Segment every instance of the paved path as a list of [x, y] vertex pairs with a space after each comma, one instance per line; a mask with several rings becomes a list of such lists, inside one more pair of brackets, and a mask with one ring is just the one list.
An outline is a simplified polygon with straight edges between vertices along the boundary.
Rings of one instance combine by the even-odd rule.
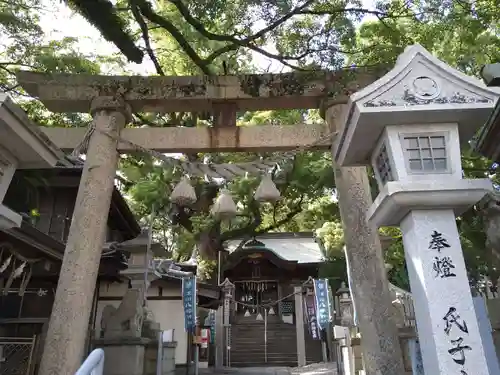
[[332, 363], [319, 363], [301, 367], [292, 368], [284, 367], [277, 367], [263, 368], [265, 367], [231, 368], [224, 369], [216, 372], [212, 369], [200, 369], [199, 375], [337, 375], [336, 364]]

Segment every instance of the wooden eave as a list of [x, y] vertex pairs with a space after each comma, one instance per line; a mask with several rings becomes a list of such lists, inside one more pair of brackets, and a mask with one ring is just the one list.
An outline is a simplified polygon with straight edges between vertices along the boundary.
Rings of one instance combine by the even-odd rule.
[[[197, 281], [198, 295], [206, 297], [215, 299], [219, 299], [221, 295], [221, 290], [219, 286], [210, 284], [203, 282]], [[162, 283], [166, 283], [173, 284], [180, 286], [182, 285], [182, 280], [177, 278], [166, 276], [162, 276], [162, 278], [152, 281], [152, 286], [161, 286]]]
[[[20, 227], [3, 230], [6, 235], [25, 244], [36, 251], [38, 251], [49, 259], [54, 260], [58, 263], [62, 262], [65, 249], [65, 244], [49, 235], [40, 231], [35, 227], [25, 218]], [[120, 270], [127, 268], [126, 258], [121, 250], [115, 253], [101, 256], [99, 274], [107, 276], [116, 277]]]
[[231, 253], [227, 257], [224, 265], [222, 268], [223, 272], [227, 271], [235, 267], [242, 261], [252, 254], [257, 253], [262, 253], [264, 258], [268, 259], [272, 263], [278, 267], [283, 269], [290, 270], [295, 270], [299, 262], [295, 261], [291, 261], [284, 259], [279, 256], [271, 249], [263, 247], [250, 247], [246, 248], [244, 247]]
[[5, 233], [21, 241], [31, 247], [38, 250], [52, 259], [62, 261], [65, 248], [65, 244], [49, 235], [40, 231], [30, 223], [27, 219], [23, 219], [21, 226], [17, 228], [12, 228], [4, 230]]
[[477, 152], [490, 159], [496, 162], [500, 163], [500, 101], [498, 99], [492, 114], [486, 123], [481, 130], [478, 136], [477, 141], [474, 148]]

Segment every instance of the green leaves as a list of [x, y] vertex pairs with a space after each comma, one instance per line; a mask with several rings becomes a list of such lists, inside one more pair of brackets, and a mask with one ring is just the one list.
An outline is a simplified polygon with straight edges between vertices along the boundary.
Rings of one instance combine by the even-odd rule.
[[344, 251], [345, 243], [342, 225], [341, 222], [325, 222], [322, 227], [316, 230], [316, 235], [322, 242], [324, 246], [324, 255], [325, 259], [344, 258]]
[[[481, 65], [500, 59], [499, 9], [496, 0], [478, 0], [473, 3], [452, 1], [424, 0], [405, 2], [401, 0], [378, 1], [374, 10], [363, 9], [363, 1], [333, 0], [270, 1], [241, 0], [161, 1], [136, 0], [98, 1], [89, 8], [84, 1], [67, 0], [99, 30], [104, 38], [113, 42], [131, 61], [139, 61], [146, 52], [160, 75], [228, 74], [250, 73], [267, 68], [255, 56], [276, 60], [289, 69], [335, 69], [350, 63], [361, 65], [391, 65], [408, 44], [419, 43], [448, 63], [469, 74], [477, 74]], [[139, 219], [146, 221], [153, 205], [159, 210], [154, 225], [156, 238], [179, 259], [187, 259], [202, 237], [211, 241], [208, 247], [221, 247], [223, 239], [265, 231], [315, 231], [324, 244], [325, 258], [332, 262], [322, 269], [323, 275], [344, 275], [343, 238], [329, 152], [301, 152], [292, 160], [282, 163], [273, 177], [283, 197], [276, 205], [266, 204], [257, 206], [252, 196], [259, 183], [258, 178], [241, 178], [231, 182], [193, 179], [198, 198], [195, 206], [188, 208], [171, 207], [169, 195], [182, 174], [180, 170], [160, 165], [149, 157], [128, 155], [121, 158], [120, 173], [125, 183], [123, 189]], [[79, 41], [69, 37], [48, 41], [39, 25], [39, 8], [52, 0], [6, 0], [0, 2], [0, 31], [8, 42], [0, 52], [0, 88], [17, 96], [32, 119], [43, 126], [87, 126], [91, 118], [86, 114], [50, 114], [39, 102], [23, 100], [23, 91], [16, 86], [14, 75], [16, 68], [48, 72], [87, 73], [123, 73], [124, 59], [114, 56], [83, 55], [78, 48]], [[485, 274], [493, 268], [484, 251], [484, 232], [477, 212], [471, 209], [459, 221], [464, 250], [471, 275]], [[239, 126], [283, 125], [322, 121], [315, 109], [237, 113], [237, 122]], [[204, 113], [170, 113], [166, 114], [136, 114], [134, 125], [167, 126], [209, 126], [212, 118]], [[389, 274], [392, 282], [403, 288], [408, 287], [400, 232], [392, 229], [384, 229], [384, 233], [396, 238], [384, 255], [393, 267]], [[227, 184], [239, 209], [239, 215], [229, 223], [219, 223], [209, 215], [209, 209], [219, 188]], [[491, 177], [498, 183], [498, 176], [487, 160], [467, 151], [463, 153], [464, 173], [471, 177]], [[214, 163], [248, 161], [271, 155], [217, 153], [189, 155], [190, 160], [206, 160]], [[373, 20], [359, 23], [368, 14]], [[207, 261], [206, 270], [214, 265]]]
[[351, 60], [361, 65], [366, 64], [393, 63], [395, 59], [404, 49], [408, 45], [419, 43], [431, 52], [436, 54], [440, 59], [470, 75], [478, 75], [481, 66], [489, 62], [499, 61], [500, 55], [499, 13], [498, 6], [494, 0], [487, 0], [477, 1], [473, 3], [453, 1], [446, 2], [438, 1], [415, 1], [411, 7], [407, 7], [402, 1], [397, 0], [391, 2], [389, 9], [393, 12], [397, 12], [400, 16], [393, 18], [385, 18], [383, 22], [372, 21], [362, 24], [359, 30], [357, 43], [360, 48], [360, 52], [352, 56]]

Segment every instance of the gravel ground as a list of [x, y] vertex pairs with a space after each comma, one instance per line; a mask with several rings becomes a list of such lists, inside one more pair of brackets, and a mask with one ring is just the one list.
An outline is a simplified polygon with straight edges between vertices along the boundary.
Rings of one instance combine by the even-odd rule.
[[291, 368], [283, 367], [274, 367], [266, 368], [262, 367], [236, 368], [231, 368], [220, 370], [216, 372], [212, 369], [200, 369], [199, 375], [337, 375], [336, 363], [318, 363], [316, 364], [312, 364], [307, 366]]

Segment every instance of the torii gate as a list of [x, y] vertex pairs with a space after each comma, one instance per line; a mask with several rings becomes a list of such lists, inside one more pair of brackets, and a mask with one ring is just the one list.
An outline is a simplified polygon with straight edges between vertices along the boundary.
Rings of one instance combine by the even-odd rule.
[[[39, 374], [46, 375], [75, 373], [82, 359], [101, 249], [105, 239], [105, 227], [119, 154], [134, 151], [127, 143], [121, 143], [104, 133], [119, 136], [145, 148], [162, 152], [283, 151], [313, 144], [326, 134], [344, 125], [346, 115], [345, 106], [351, 93], [375, 81], [379, 76], [373, 72], [358, 70], [343, 70], [336, 72], [325, 72], [203, 77], [147, 77], [46, 74], [27, 72], [18, 72], [18, 82], [27, 92], [44, 103], [48, 110], [56, 112], [91, 112], [95, 129], [91, 134], [54, 303]], [[342, 218], [346, 231], [346, 243], [354, 258], [361, 261], [351, 262], [353, 287], [356, 294], [362, 296], [363, 310], [371, 313], [358, 316], [362, 337], [366, 374], [401, 375], [404, 371], [397, 330], [389, 315], [390, 297], [377, 230], [366, 223], [365, 216], [372, 201], [365, 167], [335, 168], [337, 189], [342, 206]], [[232, 108], [233, 114], [225, 124], [224, 116], [219, 116], [220, 126], [209, 128], [123, 128], [130, 121], [132, 112], [223, 112], [221, 108]], [[321, 107], [325, 110], [327, 126], [309, 125], [236, 127], [233, 119], [236, 111], [250, 111], [274, 109], [308, 109]], [[42, 128], [56, 145], [64, 150], [73, 150], [82, 140], [86, 129]], [[328, 149], [332, 146], [331, 141], [316, 144], [317, 149]]]

